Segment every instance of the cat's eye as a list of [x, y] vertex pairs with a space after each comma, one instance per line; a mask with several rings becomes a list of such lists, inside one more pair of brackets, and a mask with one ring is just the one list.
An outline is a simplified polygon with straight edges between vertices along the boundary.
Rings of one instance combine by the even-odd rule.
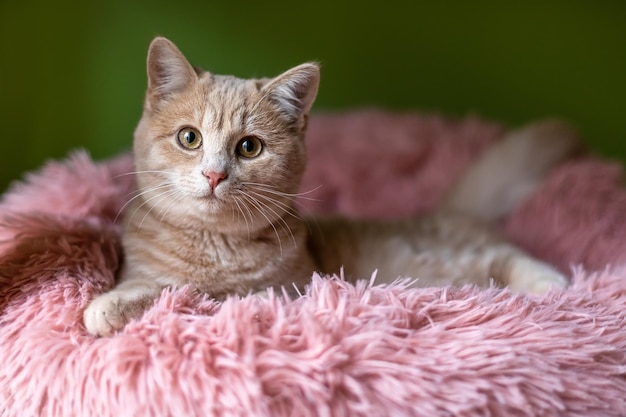
[[263, 145], [260, 139], [254, 136], [247, 136], [240, 140], [237, 146], [237, 153], [243, 157], [248, 158], [253, 158], [259, 155], [263, 149]]
[[202, 137], [200, 133], [197, 129], [190, 127], [185, 127], [180, 129], [177, 135], [177, 139], [180, 145], [187, 149], [197, 149], [201, 146], [202, 142]]

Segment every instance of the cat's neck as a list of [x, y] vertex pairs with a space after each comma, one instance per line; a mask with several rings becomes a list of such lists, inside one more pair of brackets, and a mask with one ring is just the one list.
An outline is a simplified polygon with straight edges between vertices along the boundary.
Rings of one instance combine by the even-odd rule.
[[123, 244], [126, 255], [127, 267], [124, 272], [125, 276], [143, 276], [166, 285], [182, 286], [188, 284], [215, 297], [233, 293], [242, 294], [282, 283], [283, 271], [294, 270], [295, 281], [301, 284], [307, 280], [314, 267], [307, 251], [307, 229], [302, 221], [290, 216], [274, 223], [268, 223], [248, 232], [244, 226], [235, 232], [209, 227], [196, 227], [192, 224], [173, 222], [170, 217], [165, 221], [149, 215], [144, 219], [139, 217], [126, 223], [123, 238]]

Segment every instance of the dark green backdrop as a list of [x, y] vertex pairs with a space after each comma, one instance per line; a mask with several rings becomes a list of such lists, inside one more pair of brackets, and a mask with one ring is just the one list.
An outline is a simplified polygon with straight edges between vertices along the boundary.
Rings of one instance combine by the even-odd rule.
[[130, 147], [132, 131], [139, 116], [145, 84], [145, 53], [152, 36], [160, 34], [171, 38], [194, 63], [218, 73], [233, 73], [241, 76], [274, 75], [305, 60], [318, 60], [323, 64], [322, 85], [316, 109], [341, 109], [375, 105], [387, 108], [442, 112], [458, 118], [472, 113], [514, 125], [547, 116], [564, 116], [583, 130], [589, 144], [603, 155], [626, 160], [626, 129], [623, 115], [626, 97], [626, 1], [544, 1], [506, 2], [492, 0], [423, 2], [417, 1], [342, 2], [335, 0], [258, 2], [187, 0], [173, 2], [141, 0], [77, 1], [58, 0], [2, 1], [0, 5], [0, 124], [3, 142], [0, 153], [0, 190], [27, 170], [40, 166], [46, 159], [63, 157], [73, 148], [87, 148], [96, 159], [114, 155]]

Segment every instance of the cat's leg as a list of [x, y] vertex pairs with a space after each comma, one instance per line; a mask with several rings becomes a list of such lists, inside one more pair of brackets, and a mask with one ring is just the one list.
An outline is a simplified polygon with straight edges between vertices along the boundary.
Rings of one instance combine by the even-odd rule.
[[[457, 251], [455, 248], [438, 246], [419, 252], [412, 251], [407, 245], [404, 250], [398, 245], [394, 251], [383, 251], [384, 256], [378, 257], [373, 256], [371, 262], [361, 264], [356, 276], [361, 279], [368, 276], [373, 270], [377, 270], [376, 283], [392, 283], [399, 277], [419, 278], [411, 284], [417, 287], [474, 284], [486, 289], [494, 279], [499, 285], [508, 287], [515, 292], [541, 294], [551, 289], [556, 290], [566, 288], [568, 284], [568, 279], [551, 266], [526, 254], [522, 251], [508, 244], [495, 244], [491, 246], [478, 249]], [[394, 260], [387, 263], [383, 257]]]
[[85, 311], [83, 317], [85, 325], [89, 333], [98, 336], [109, 336], [114, 332], [124, 327], [131, 319], [140, 317], [145, 310], [152, 306], [154, 302], [160, 295], [164, 287], [156, 282], [146, 282], [142, 280], [128, 280], [122, 282], [110, 291], [102, 294], [93, 299]]
[[437, 225], [433, 228], [438, 232], [434, 234], [433, 243], [438, 249], [444, 251], [442, 257], [446, 258], [453, 264], [470, 273], [473, 282], [479, 282], [484, 277], [483, 285], [488, 283], [491, 278], [517, 292], [538, 293], [544, 293], [551, 288], [558, 289], [567, 287], [569, 280], [553, 267], [533, 257], [513, 244], [507, 242], [497, 233], [492, 230], [487, 224], [462, 215], [440, 213], [431, 220]]
[[510, 288], [514, 291], [539, 294], [544, 293], [551, 289], [557, 290], [567, 288], [569, 280], [553, 267], [522, 252], [512, 247], [505, 246], [496, 249], [496, 254], [492, 258], [489, 272], [491, 276]]

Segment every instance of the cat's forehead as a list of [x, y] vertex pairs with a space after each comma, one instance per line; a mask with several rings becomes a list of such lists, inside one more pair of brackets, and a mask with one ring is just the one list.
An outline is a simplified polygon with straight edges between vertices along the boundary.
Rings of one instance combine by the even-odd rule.
[[238, 106], [250, 104], [255, 99], [259, 97], [261, 87], [263, 83], [259, 80], [247, 79], [243, 79], [232, 76], [205, 74], [199, 78], [199, 84], [204, 94], [204, 99], [210, 103], [219, 103], [223, 105], [231, 104]]
[[230, 123], [241, 121], [249, 111], [253, 108], [260, 97], [260, 90], [263, 84], [262, 80], [243, 79], [232, 76], [226, 76], [209, 74], [205, 74], [199, 78], [200, 93], [196, 96], [199, 101], [198, 105], [195, 110], [196, 117], [201, 117], [207, 121], [222, 122], [230, 121]]

